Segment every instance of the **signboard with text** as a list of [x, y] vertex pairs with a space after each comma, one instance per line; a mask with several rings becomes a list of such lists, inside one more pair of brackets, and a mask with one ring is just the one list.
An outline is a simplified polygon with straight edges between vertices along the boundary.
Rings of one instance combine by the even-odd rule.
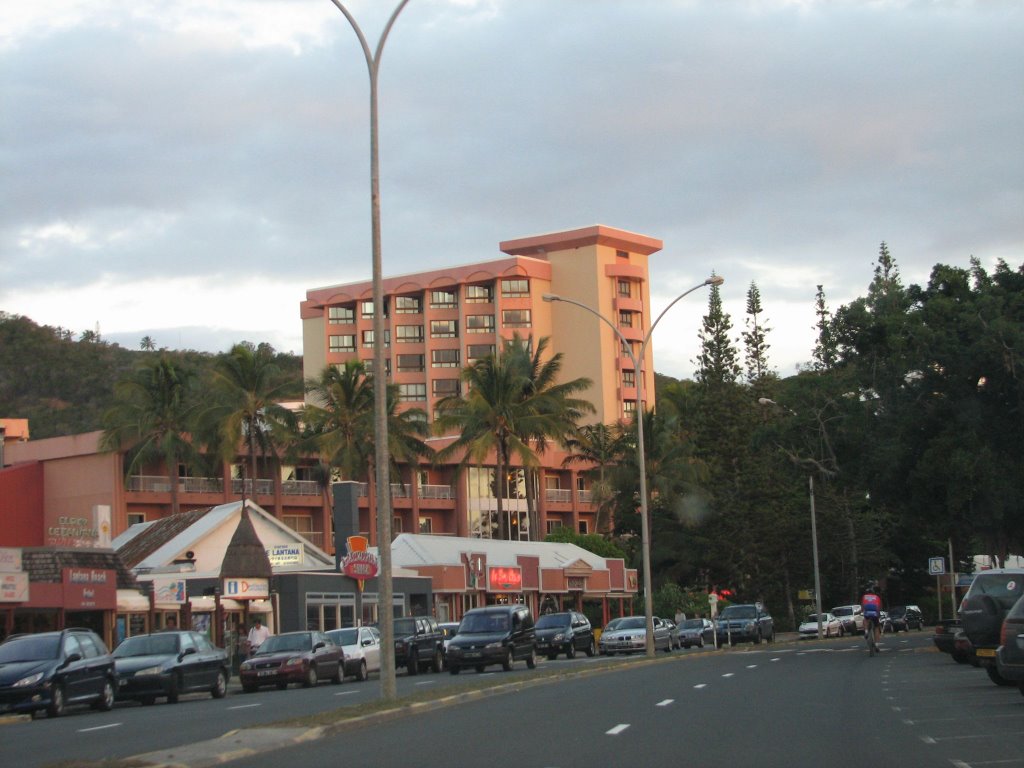
[[72, 567], [63, 569], [62, 576], [65, 610], [98, 610], [115, 609], [117, 605], [116, 574], [114, 570]]
[[261, 578], [246, 579], [242, 578], [224, 578], [223, 583], [222, 595], [226, 598], [238, 600], [264, 599], [269, 597], [269, 579]]
[[488, 592], [522, 592], [522, 572], [520, 566], [488, 566]]
[[279, 544], [266, 548], [267, 555], [272, 567], [301, 564], [304, 560], [304, 545], [300, 542], [286, 544]]
[[27, 573], [0, 573], [0, 603], [4, 603], [27, 602], [29, 598], [29, 579]]
[[12, 548], [0, 547], [0, 573], [13, 573], [22, 571], [22, 550], [19, 548]]

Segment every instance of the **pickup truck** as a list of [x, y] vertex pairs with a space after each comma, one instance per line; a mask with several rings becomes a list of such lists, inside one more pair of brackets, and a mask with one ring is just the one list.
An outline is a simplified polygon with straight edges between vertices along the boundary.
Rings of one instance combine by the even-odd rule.
[[395, 664], [396, 668], [405, 667], [408, 675], [415, 675], [428, 667], [437, 673], [444, 669], [444, 637], [436, 620], [431, 616], [405, 616], [394, 619], [394, 642]]

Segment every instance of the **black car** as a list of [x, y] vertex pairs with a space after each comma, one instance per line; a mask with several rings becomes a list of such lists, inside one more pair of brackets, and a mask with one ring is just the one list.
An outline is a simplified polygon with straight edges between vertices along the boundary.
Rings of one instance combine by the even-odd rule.
[[957, 647], [957, 634], [962, 635], [961, 628], [961, 622], [957, 619], [951, 620], [942, 620], [935, 625], [933, 640], [935, 647], [941, 652], [949, 654], [958, 663], [966, 663], [969, 659], [969, 654], [965, 653], [962, 649]]
[[444, 665], [444, 636], [436, 620], [431, 616], [406, 616], [394, 619], [393, 627], [396, 669], [405, 666], [408, 675], [415, 675], [429, 666], [434, 672], [442, 672]]
[[596, 653], [596, 644], [590, 621], [582, 614], [574, 611], [541, 615], [537, 620], [535, 626], [536, 649], [539, 654], [546, 655], [548, 659], [553, 660], [562, 652], [568, 658], [574, 658], [578, 650], [584, 652], [590, 658]]
[[492, 606], [469, 610], [463, 617], [457, 634], [449, 643], [447, 653], [447, 663], [451, 674], [456, 675], [465, 667], [471, 667], [482, 673], [488, 665], [501, 664], [505, 671], [510, 671], [517, 659], [524, 659], [531, 670], [537, 666], [534, 622], [529, 608], [525, 604]]
[[177, 703], [180, 694], [199, 691], [210, 693], [213, 698], [223, 698], [226, 692], [229, 670], [227, 651], [216, 647], [204, 634], [188, 631], [164, 631], [159, 633], [133, 636], [123, 641], [113, 652], [118, 685], [116, 698], [140, 701], [144, 704], [152, 704], [157, 697], [165, 697], [169, 703]]
[[923, 627], [923, 617], [919, 609], [914, 606], [898, 606], [891, 608], [888, 612], [888, 619], [889, 631], [895, 632], [906, 631], [913, 629], [920, 631]]
[[1002, 627], [999, 646], [997, 650], [996, 659], [997, 671], [1002, 678], [1018, 685], [1022, 694], [1024, 694], [1024, 596], [1022, 596], [1008, 613]]
[[1011, 609], [1024, 593], [1024, 569], [1020, 568], [982, 570], [977, 574], [961, 603], [959, 613], [964, 633], [972, 645], [976, 661], [985, 668], [991, 680], [998, 685], [1012, 685], [1013, 681], [1003, 677], [997, 668], [996, 653], [1004, 620]]
[[0, 713], [11, 712], [35, 713], [44, 709], [50, 717], [59, 717], [71, 704], [90, 704], [95, 708], [106, 711], [113, 706], [116, 686], [113, 660], [101, 638], [89, 629], [70, 628], [65, 630], [26, 635], [13, 635], [0, 644]]
[[740, 642], [750, 642], [759, 645], [762, 641], [773, 642], [775, 636], [773, 619], [765, 607], [759, 603], [753, 604], [736, 604], [728, 606], [720, 612], [717, 628], [719, 645], [730, 644], [734, 645]]

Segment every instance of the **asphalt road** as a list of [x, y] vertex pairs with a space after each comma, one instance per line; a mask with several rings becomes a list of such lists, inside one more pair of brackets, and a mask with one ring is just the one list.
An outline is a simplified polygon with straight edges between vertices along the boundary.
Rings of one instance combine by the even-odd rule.
[[[266, 691], [251, 695], [233, 694], [219, 701], [203, 698], [150, 707], [120, 705], [109, 713], [84, 712], [55, 720], [44, 719], [0, 727], [5, 764], [29, 768], [72, 758], [124, 757], [189, 744], [242, 727], [229, 746], [254, 749], [232, 765], [279, 767], [285, 761], [353, 766], [562, 766], [766, 766], [949, 766], [967, 768], [1024, 766], [1024, 698], [1016, 688], [998, 688], [979, 670], [958, 664], [932, 650], [930, 632], [886, 636], [882, 655], [870, 659], [859, 640], [841, 639], [738, 648], [723, 652], [676, 652], [654, 660], [617, 661], [608, 672], [605, 659], [544, 662], [540, 669], [571, 669], [596, 672], [531, 686], [537, 675], [520, 666], [513, 673], [399, 676], [399, 691], [441, 696], [487, 682], [512, 683], [507, 693], [343, 727], [295, 747], [271, 751], [275, 729], [254, 727], [283, 717], [376, 700], [378, 683], [323, 684], [314, 690]], [[220, 746], [177, 755], [176, 762], [199, 767], [224, 760], [226, 748]]]

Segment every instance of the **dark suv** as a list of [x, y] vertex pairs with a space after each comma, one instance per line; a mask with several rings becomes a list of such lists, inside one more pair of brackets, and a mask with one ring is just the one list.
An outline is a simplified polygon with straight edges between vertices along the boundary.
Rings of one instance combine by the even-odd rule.
[[977, 661], [985, 668], [991, 680], [999, 685], [1010, 685], [1014, 683], [1003, 677], [996, 666], [996, 650], [1000, 643], [1000, 634], [1004, 620], [1010, 610], [1024, 592], [1024, 568], [984, 570], [976, 574], [970, 588], [960, 604], [959, 615], [962, 623], [963, 631], [972, 644]]
[[395, 668], [405, 666], [408, 675], [416, 675], [429, 666], [434, 672], [441, 672], [444, 666], [444, 637], [436, 620], [431, 616], [407, 616], [394, 619]]
[[898, 606], [892, 608], [888, 613], [890, 627], [893, 632], [908, 631], [913, 628], [919, 631], [923, 628], [923, 617], [919, 609], [915, 606]]
[[114, 661], [100, 637], [88, 629], [70, 628], [61, 631], [13, 635], [0, 644], [0, 712], [35, 712], [44, 709], [50, 717], [59, 717], [70, 704], [90, 704], [99, 710], [110, 710], [114, 702], [116, 684]]
[[463, 667], [472, 667], [481, 673], [487, 666], [500, 663], [505, 671], [511, 671], [516, 659], [525, 659], [529, 669], [537, 667], [534, 620], [529, 609], [525, 604], [492, 606], [469, 610], [463, 617], [456, 636], [450, 640], [447, 651], [447, 661], [450, 673], [456, 676]]
[[541, 615], [537, 620], [535, 626], [536, 648], [539, 654], [546, 655], [549, 660], [554, 660], [561, 652], [568, 658], [574, 658], [578, 650], [583, 652], [592, 657], [596, 652], [596, 645], [592, 628], [588, 619], [582, 614], [574, 611]]
[[759, 603], [753, 604], [736, 604], [727, 606], [719, 615], [718, 626], [717, 630], [719, 645], [730, 644], [734, 645], [739, 642], [750, 642], [758, 645], [763, 641], [773, 642], [775, 637], [773, 620], [767, 609]]

